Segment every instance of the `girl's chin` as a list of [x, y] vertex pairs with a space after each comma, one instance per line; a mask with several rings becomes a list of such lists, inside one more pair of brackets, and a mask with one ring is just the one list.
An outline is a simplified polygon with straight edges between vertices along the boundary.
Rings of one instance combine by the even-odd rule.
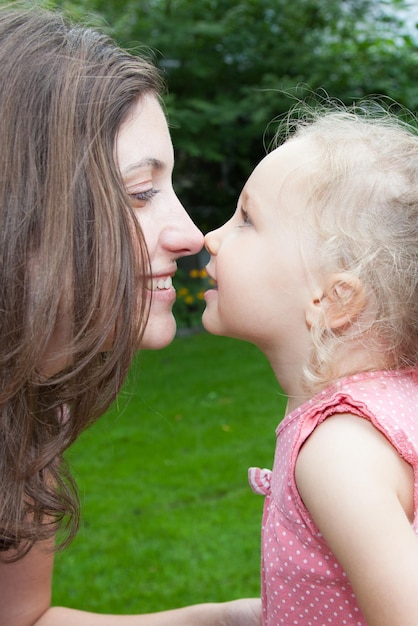
[[213, 318], [213, 317], [207, 307], [204, 311], [202, 317], [202, 324], [206, 331], [214, 335], [220, 335], [222, 334], [218, 326], [219, 326]]

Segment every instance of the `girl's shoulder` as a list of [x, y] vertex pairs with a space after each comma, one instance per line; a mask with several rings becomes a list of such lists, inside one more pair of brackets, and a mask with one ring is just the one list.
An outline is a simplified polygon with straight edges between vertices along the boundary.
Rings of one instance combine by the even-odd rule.
[[375, 391], [378, 395], [385, 392], [389, 393], [395, 389], [403, 389], [408, 392], [418, 392], [418, 368], [407, 368], [409, 369], [389, 370], [379, 370], [367, 371], [345, 377], [338, 381], [327, 389], [327, 391], [334, 391], [352, 389], [360, 392], [367, 389], [370, 392]]
[[410, 405], [415, 407], [418, 396], [418, 368], [401, 370], [381, 370], [367, 371], [345, 377], [337, 381], [313, 397], [305, 408], [309, 411], [309, 407], [314, 411], [320, 409], [325, 410], [327, 406], [334, 408], [339, 404], [346, 404], [351, 405], [355, 408], [365, 408], [370, 405], [379, 407], [379, 410], [390, 410], [398, 404], [402, 406]]
[[384, 370], [364, 372], [348, 376], [339, 380], [318, 393], [287, 416], [279, 426], [276, 434], [288, 429], [298, 431], [299, 435], [303, 440], [320, 424], [326, 419], [335, 414], [349, 413], [367, 419], [380, 430], [385, 431], [388, 435], [400, 438], [402, 432], [408, 439], [410, 432], [414, 431], [416, 423], [416, 408], [418, 404], [418, 368], [404, 370]]

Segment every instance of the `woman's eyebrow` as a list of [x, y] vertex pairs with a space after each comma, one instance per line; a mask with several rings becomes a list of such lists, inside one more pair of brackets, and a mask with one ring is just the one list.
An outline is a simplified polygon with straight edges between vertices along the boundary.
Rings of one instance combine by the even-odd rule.
[[138, 162], [129, 165], [121, 171], [122, 176], [128, 174], [131, 172], [144, 167], [151, 167], [158, 170], [163, 168], [164, 166], [163, 162], [158, 159], [154, 158], [144, 158]]

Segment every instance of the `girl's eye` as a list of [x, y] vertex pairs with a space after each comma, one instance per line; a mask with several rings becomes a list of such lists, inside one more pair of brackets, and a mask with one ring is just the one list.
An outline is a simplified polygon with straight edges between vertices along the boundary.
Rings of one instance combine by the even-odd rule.
[[135, 193], [130, 193], [128, 194], [131, 199], [134, 208], [142, 208], [147, 202], [151, 201], [154, 196], [159, 193], [159, 190], [152, 188], [143, 191]]
[[252, 223], [250, 218], [246, 210], [242, 208], [241, 207], [240, 213], [241, 211], [241, 217], [243, 224], [240, 226], [252, 226]]

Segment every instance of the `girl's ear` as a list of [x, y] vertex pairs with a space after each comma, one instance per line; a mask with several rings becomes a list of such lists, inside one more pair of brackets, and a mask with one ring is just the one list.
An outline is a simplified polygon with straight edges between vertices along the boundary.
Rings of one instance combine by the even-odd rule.
[[321, 326], [330, 330], [341, 329], [353, 323], [365, 307], [366, 301], [366, 296], [364, 286], [361, 280], [354, 276], [348, 273], [333, 273], [326, 278], [324, 291], [315, 293], [306, 312], [306, 319], [308, 326]]

